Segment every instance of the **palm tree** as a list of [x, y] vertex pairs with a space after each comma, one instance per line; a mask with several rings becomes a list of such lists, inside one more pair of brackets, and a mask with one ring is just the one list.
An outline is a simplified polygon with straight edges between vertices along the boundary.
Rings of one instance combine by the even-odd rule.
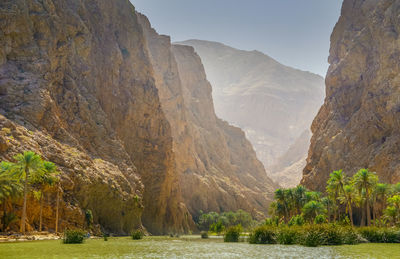
[[378, 219], [380, 220], [384, 209], [386, 208], [387, 198], [389, 191], [389, 185], [385, 183], [378, 183], [375, 188], [374, 192], [374, 196], [377, 203], [379, 202], [380, 206], [379, 212], [375, 205], [374, 208], [374, 214], [376, 218], [374, 218], [375, 220]]
[[385, 211], [385, 216], [391, 220], [393, 225], [396, 225], [398, 221], [400, 218], [400, 195], [395, 195], [389, 198], [388, 199], [388, 203], [390, 204]]
[[364, 203], [364, 207], [365, 211], [367, 220], [367, 226], [371, 226], [370, 202], [370, 196], [372, 192], [378, 181], [378, 178], [374, 172], [371, 172], [367, 169], [360, 169], [353, 177], [353, 182], [354, 186], [358, 191], [361, 196], [365, 191]]
[[304, 186], [300, 185], [299, 185], [294, 189], [293, 193], [294, 199], [294, 205], [297, 211], [297, 214], [300, 214], [301, 212], [301, 210], [305, 203], [305, 194], [307, 190]]
[[[328, 181], [327, 182], [327, 192], [331, 194], [334, 198], [335, 202], [336, 203], [341, 193], [344, 194], [344, 186], [346, 183], [346, 177], [345, 173], [341, 170], [337, 170], [332, 172]], [[335, 209], [334, 219], [336, 222], [336, 211]], [[352, 214], [351, 207], [350, 205], [350, 214]]]
[[46, 190], [50, 187], [54, 186], [57, 181], [57, 179], [56, 175], [58, 174], [57, 169], [57, 168], [54, 163], [47, 161], [43, 161], [43, 169], [41, 173], [36, 175], [37, 176], [33, 179], [33, 183], [39, 185], [39, 193], [38, 191], [40, 206], [39, 227], [39, 231], [42, 231], [42, 221], [43, 201], [43, 195]]
[[289, 188], [290, 189], [285, 189], [284, 192], [286, 202], [288, 217], [288, 221], [291, 218], [294, 213], [294, 193], [293, 189]]
[[21, 193], [22, 187], [17, 178], [12, 175], [12, 169], [15, 164], [8, 162], [1, 162], [0, 165], [0, 200], [3, 204], [3, 216], [2, 221], [3, 227], [3, 231], [5, 231], [8, 225], [7, 220], [11, 215], [7, 215], [7, 201], [11, 198], [17, 197]]
[[352, 227], [354, 224], [352, 210], [352, 204], [353, 204], [355, 200], [354, 193], [354, 187], [351, 185], [346, 185], [343, 187], [343, 191], [342, 194], [339, 198], [344, 205], [345, 203], [346, 209], [346, 213], [350, 214], [349, 215], [350, 220]]
[[283, 211], [283, 215], [285, 222], [287, 221], [288, 217], [288, 208], [286, 199], [287, 195], [285, 195], [285, 193], [284, 189], [280, 189], [280, 188], [275, 191], [275, 197], [274, 197], [277, 203], [276, 205], [279, 210]]
[[303, 211], [305, 218], [309, 219], [311, 223], [314, 220], [317, 215], [322, 214], [325, 212], [325, 209], [322, 203], [318, 201], [312, 200], [304, 205], [303, 210]]
[[327, 218], [328, 222], [330, 222], [331, 216], [331, 211], [334, 206], [334, 201], [330, 198], [332, 197], [326, 196], [328, 197], [323, 197], [321, 200], [322, 204], [325, 206], [327, 213]]
[[20, 232], [25, 234], [26, 218], [27, 198], [29, 186], [28, 184], [31, 176], [41, 172], [42, 170], [42, 160], [39, 155], [31, 151], [26, 151], [22, 154], [18, 154], [13, 158], [17, 161], [13, 170], [20, 179], [24, 179], [23, 182], [23, 202], [22, 215], [20, 225]]

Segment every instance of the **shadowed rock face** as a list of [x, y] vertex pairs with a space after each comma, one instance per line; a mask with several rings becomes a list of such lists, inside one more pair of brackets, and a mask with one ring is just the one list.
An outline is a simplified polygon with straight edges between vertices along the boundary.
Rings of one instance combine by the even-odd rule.
[[[161, 107], [150, 61], [141, 27], [138, 23], [133, 6], [126, 0], [92, 0], [12, 1], [4, 0], [0, 4], [0, 108], [2, 122], [13, 127], [11, 137], [17, 131], [26, 132], [18, 138], [8, 139], [10, 135], [1, 136], [0, 159], [9, 159], [17, 152], [31, 148], [58, 165], [62, 172], [62, 184], [64, 191], [65, 211], [70, 207], [93, 210], [97, 222], [114, 232], [128, 233], [135, 227], [140, 226], [140, 218], [143, 210], [143, 221], [150, 232], [163, 233], [171, 230], [184, 231], [188, 225], [188, 218], [181, 203], [179, 187], [177, 189], [170, 126]], [[63, 217], [69, 223], [74, 224], [80, 219]], [[33, 133], [35, 137], [32, 143], [27, 140]], [[114, 196], [105, 195], [108, 188]]]
[[[309, 144], [309, 136], [302, 133], [310, 128], [311, 123], [323, 101], [323, 94], [324, 83], [323, 78], [314, 74], [294, 69], [283, 65], [263, 53], [256, 51], [243, 51], [226, 46], [220, 43], [196, 40], [190, 40], [178, 43], [193, 46], [203, 61], [207, 76], [213, 86], [213, 95], [216, 113], [221, 118], [243, 129], [256, 151], [257, 156], [275, 181], [283, 185], [288, 185], [292, 186], [298, 184], [302, 173], [302, 168], [294, 164], [304, 164]], [[302, 149], [301, 160], [294, 160], [295, 157], [288, 157], [293, 163], [286, 165], [279, 163], [292, 153], [289, 148], [296, 143], [304, 145], [299, 149]]]
[[160, 97], [161, 105], [171, 126], [171, 130], [173, 138], [173, 148], [175, 155], [175, 163], [184, 201], [191, 214], [197, 216], [200, 210], [207, 211], [227, 211], [241, 208], [253, 213], [254, 216], [260, 216], [267, 213], [268, 206], [276, 185], [268, 178], [262, 165], [257, 159], [254, 151], [240, 129], [229, 125], [216, 117], [211, 94], [211, 86], [208, 82], [199, 56], [195, 53], [192, 47], [170, 45], [170, 37], [157, 34], [150, 24], [145, 16], [140, 15], [139, 21], [142, 24], [155, 74], [155, 80]]
[[306, 167], [302, 181], [307, 187], [318, 190], [323, 190], [330, 171], [342, 168], [347, 174], [351, 175], [361, 168], [369, 168], [377, 173], [382, 181], [394, 183], [400, 180], [400, 162], [398, 158], [400, 153], [400, 68], [399, 64], [400, 50], [400, 22], [399, 18], [400, 2], [387, 0], [378, 1], [344, 0], [341, 16], [331, 36], [330, 66], [326, 80], [326, 91], [327, 97], [312, 126], [313, 134]]

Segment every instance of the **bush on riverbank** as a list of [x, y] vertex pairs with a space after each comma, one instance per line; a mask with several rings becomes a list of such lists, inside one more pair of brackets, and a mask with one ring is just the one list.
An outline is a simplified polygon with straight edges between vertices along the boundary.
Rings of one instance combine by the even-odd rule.
[[349, 245], [361, 243], [366, 241], [380, 243], [393, 243], [400, 242], [400, 230], [379, 228], [363, 228], [359, 229], [348, 226], [342, 226], [335, 224], [311, 224], [303, 226], [289, 226], [285, 225], [275, 226], [266, 226], [266, 225], [255, 228], [251, 233], [249, 239], [249, 243], [254, 244], [276, 244], [276, 243], [288, 245], [299, 244], [306, 246], [314, 247], [322, 245], [338, 245], [349, 244]]
[[261, 226], [256, 228], [255, 228], [250, 235], [249, 239], [249, 243], [254, 244], [276, 244], [276, 240], [277, 232], [278, 228], [266, 226]]
[[86, 233], [84, 230], [78, 229], [75, 229], [71, 230], [65, 230], [63, 239], [63, 243], [68, 244], [78, 244], [83, 243], [83, 242], [86, 237]]
[[207, 231], [202, 231], [201, 233], [201, 237], [202, 239], [206, 239], [209, 238], [208, 233]]
[[228, 228], [224, 236], [224, 242], [239, 242], [239, 238], [242, 231], [242, 226], [240, 225], [236, 225], [238, 226], [235, 226]]
[[299, 227], [289, 227], [285, 226], [278, 229], [276, 239], [277, 243], [287, 245], [292, 245], [298, 243], [301, 236], [301, 231]]
[[131, 236], [133, 240], [139, 240], [143, 238], [144, 234], [141, 230], [136, 230], [132, 232]]
[[400, 243], [400, 231], [399, 229], [389, 228], [367, 227], [363, 227], [359, 229], [358, 230], [358, 231], [363, 238], [372, 243]]

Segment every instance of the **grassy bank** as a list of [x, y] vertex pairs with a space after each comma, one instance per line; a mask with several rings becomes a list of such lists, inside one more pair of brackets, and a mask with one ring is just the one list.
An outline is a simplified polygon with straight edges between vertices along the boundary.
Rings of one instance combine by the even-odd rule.
[[145, 237], [141, 240], [134, 240], [130, 237], [111, 238], [106, 242], [101, 239], [91, 239], [82, 244], [64, 244], [59, 240], [10, 243], [0, 244], [0, 258], [28, 258], [32, 259], [41, 258], [58, 258], [62, 259], [67, 258], [278, 258], [296, 258], [300, 257], [305, 258], [342, 258], [399, 258], [400, 244], [363, 244], [352, 246], [340, 246], [334, 247], [330, 246], [318, 247], [289, 246], [275, 245], [252, 245], [244, 242], [238, 243], [224, 243], [222, 238], [218, 238], [202, 239], [198, 236], [184, 236], [180, 238], [158, 237]]
[[266, 226], [266, 225], [255, 228], [250, 235], [249, 240], [250, 244], [275, 244], [290, 245], [297, 244], [305, 246], [314, 247], [325, 245], [329, 246], [342, 245], [351, 245], [370, 242], [373, 243], [400, 243], [400, 230], [395, 228], [388, 228], [368, 227], [358, 228], [347, 226], [342, 226], [335, 224], [315, 224], [317, 225], [294, 226], [280, 225], [282, 226]]

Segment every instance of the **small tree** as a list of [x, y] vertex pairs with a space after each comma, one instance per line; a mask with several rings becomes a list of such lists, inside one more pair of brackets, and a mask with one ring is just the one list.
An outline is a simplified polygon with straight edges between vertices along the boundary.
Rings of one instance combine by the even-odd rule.
[[22, 186], [16, 177], [12, 174], [12, 170], [15, 165], [13, 163], [5, 162], [0, 162], [0, 200], [3, 206], [2, 229], [5, 232], [8, 226], [12, 221], [16, 220], [16, 216], [13, 214], [7, 214], [7, 204], [10, 199], [17, 197], [21, 194], [22, 190]]
[[54, 187], [58, 180], [57, 177], [58, 171], [57, 173], [57, 168], [54, 163], [47, 161], [43, 161], [43, 170], [39, 173], [35, 175], [32, 179], [33, 184], [38, 186], [39, 190], [35, 195], [38, 200], [39, 200], [40, 206], [39, 227], [39, 231], [42, 231], [43, 207], [43, 196], [46, 191], [48, 191], [48, 189]]
[[39, 155], [31, 151], [27, 151], [22, 154], [18, 154], [13, 158], [17, 161], [12, 170], [19, 179], [23, 179], [23, 204], [21, 220], [20, 225], [20, 232], [25, 234], [27, 215], [26, 216], [27, 200], [27, 196], [29, 192], [29, 185], [30, 177], [41, 172], [43, 169], [42, 164], [43, 166], [42, 160]]
[[364, 198], [364, 202], [363, 206], [366, 214], [367, 221], [367, 225], [370, 226], [371, 222], [370, 205], [370, 196], [372, 192], [378, 181], [378, 178], [375, 173], [371, 172], [367, 169], [361, 169], [354, 175], [353, 180], [354, 187], [358, 190], [360, 195], [365, 195]]

